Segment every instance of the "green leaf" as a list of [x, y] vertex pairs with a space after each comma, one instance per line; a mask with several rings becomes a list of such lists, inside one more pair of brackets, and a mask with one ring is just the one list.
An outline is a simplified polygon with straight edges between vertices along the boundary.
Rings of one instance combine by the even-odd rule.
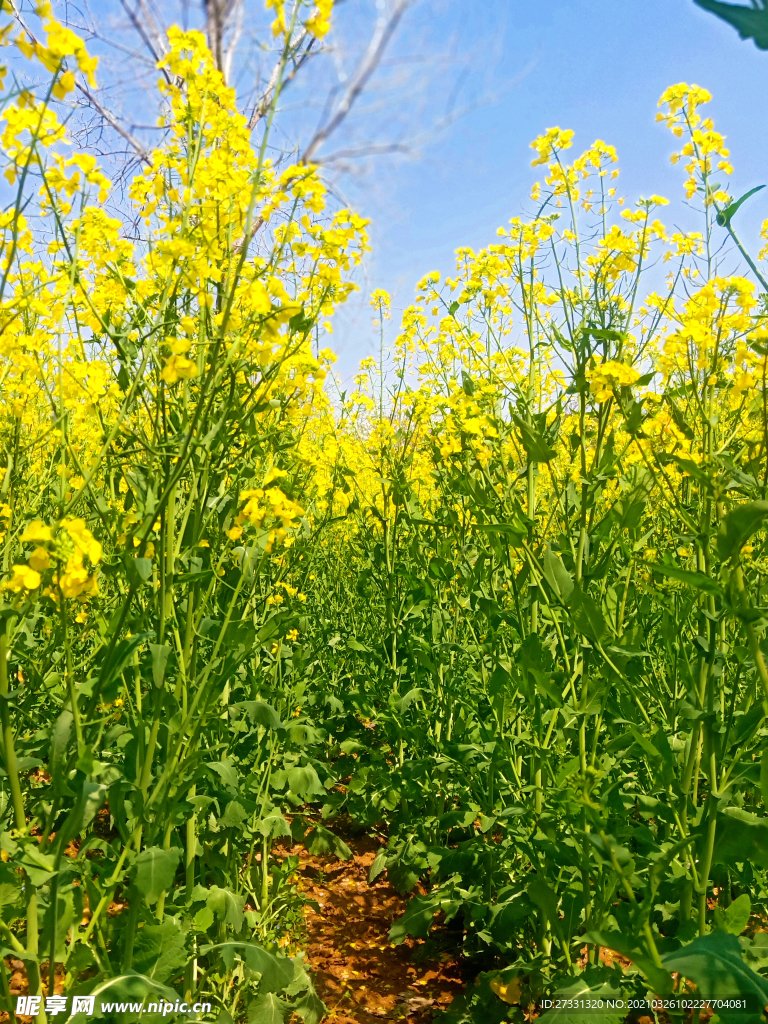
[[575, 584], [569, 604], [572, 618], [578, 630], [593, 642], [599, 643], [606, 634], [606, 626], [604, 618], [595, 601], [583, 590], [579, 584]]
[[105, 785], [87, 781], [83, 782], [79, 797], [60, 829], [57, 838], [60, 848], [63, 849], [88, 826], [106, 800], [107, 789]]
[[752, 904], [749, 894], [744, 893], [731, 903], [727, 909], [723, 910], [719, 907], [715, 907], [715, 918], [716, 926], [731, 934], [740, 935], [746, 927], [751, 916]]
[[717, 214], [716, 219], [719, 226], [728, 226], [732, 217], [746, 200], [766, 186], [764, 184], [753, 188], [746, 193], [738, 200], [729, 204]]
[[428, 575], [433, 579], [441, 581], [448, 581], [452, 579], [456, 571], [454, 566], [443, 558], [434, 557], [430, 559], [428, 567]]
[[427, 937], [435, 915], [441, 908], [441, 898], [439, 894], [431, 894], [427, 896], [415, 896], [410, 899], [403, 914], [393, 922], [389, 932], [389, 941], [400, 945], [409, 936], [423, 939]]
[[768, 50], [768, 11], [755, 9], [723, 2], [719, 0], [693, 0], [699, 7], [714, 14], [735, 28], [743, 40], [753, 39], [757, 47], [764, 50]]
[[117, 695], [119, 682], [123, 672], [133, 659], [134, 653], [142, 643], [152, 637], [152, 633], [140, 633], [132, 636], [123, 638], [116, 646], [110, 657], [101, 667], [99, 677], [93, 691], [94, 696], [98, 695], [106, 702], [112, 702]]
[[260, 820], [257, 826], [257, 831], [263, 836], [269, 838], [275, 838], [283, 836], [288, 837], [292, 837], [291, 829], [288, 823], [281, 813], [277, 810], [273, 810], [271, 813]]
[[714, 850], [714, 863], [721, 863], [729, 865], [735, 862], [749, 862], [754, 866], [768, 869], [768, 817], [760, 817], [736, 807], [728, 807], [719, 819]]
[[288, 770], [288, 781], [291, 792], [303, 799], [311, 799], [327, 796], [326, 791], [321, 784], [315, 769], [310, 766], [301, 767], [297, 766]]
[[668, 970], [656, 966], [646, 951], [639, 948], [635, 939], [618, 932], [593, 931], [586, 934], [584, 938], [588, 942], [595, 943], [615, 951], [633, 962], [636, 967], [641, 971], [657, 994], [662, 995], [672, 993], [672, 977]]
[[762, 751], [761, 757], [760, 780], [760, 788], [764, 806], [768, 810], [768, 747]]
[[398, 712], [402, 714], [415, 702], [423, 699], [423, 690], [419, 687], [414, 687], [407, 692], [401, 699], [395, 702], [395, 706]]
[[[114, 1017], [109, 1018], [110, 1011], [101, 1011], [102, 1002], [108, 1005], [111, 1000], [128, 1000], [136, 1002], [149, 1002], [162, 1000], [173, 1004], [178, 998], [177, 992], [152, 978], [131, 970], [103, 981], [90, 990], [90, 994], [95, 996], [95, 1002], [93, 1016], [100, 1018], [107, 1015], [109, 1024], [113, 1024]], [[92, 1016], [84, 1013], [79, 1013], [66, 1019], [68, 1024], [85, 1024]]]
[[244, 709], [251, 725], [260, 725], [268, 729], [279, 729], [283, 728], [283, 724], [277, 712], [272, 706], [265, 702], [261, 701], [246, 701], [231, 706]]
[[684, 414], [669, 395], [665, 395], [666, 400], [676, 426], [687, 439], [693, 439], [695, 435], [694, 431], [688, 423]]
[[151, 559], [143, 557], [132, 557], [126, 556], [124, 560], [129, 581], [133, 586], [138, 588], [149, 581], [152, 575], [153, 564]]
[[768, 513], [768, 501], [762, 500], [757, 500], [742, 504], [733, 509], [723, 518], [717, 537], [717, 545], [718, 553], [722, 559], [727, 559], [737, 554], [749, 538], [759, 529]]
[[148, 904], [155, 904], [162, 892], [169, 890], [172, 886], [181, 853], [180, 848], [173, 848], [166, 850], [156, 847], [151, 847], [141, 852], [136, 859], [134, 884], [141, 893]]
[[[57, 896], [56, 935], [56, 957], [65, 960], [69, 951], [66, 941], [70, 927], [75, 921], [75, 911], [73, 893], [69, 891], [59, 892]], [[51, 935], [53, 926], [52, 901], [46, 908], [43, 921], [44, 948], [50, 949]]]
[[646, 563], [647, 568], [670, 578], [681, 582], [716, 597], [723, 597], [723, 591], [716, 581], [702, 573], [684, 570], [673, 565], [664, 563]]
[[283, 1024], [288, 1014], [293, 1009], [291, 1003], [279, 998], [275, 993], [266, 993], [258, 996], [248, 1007], [248, 1024]]
[[49, 766], [54, 796], [74, 796], [74, 793], [67, 783], [66, 772], [66, 756], [72, 728], [73, 718], [71, 711], [64, 709], [55, 721], [51, 736], [51, 749], [49, 761]]
[[559, 900], [557, 895], [547, 883], [542, 879], [537, 877], [529, 884], [527, 889], [528, 895], [532, 902], [541, 909], [550, 921], [556, 921], [558, 918], [558, 908]]
[[137, 931], [134, 944], [133, 961], [133, 968], [140, 973], [162, 983], [171, 981], [185, 965], [187, 960], [186, 935], [174, 918], [166, 918], [161, 925], [146, 924]]
[[306, 848], [311, 854], [316, 856], [331, 853], [341, 860], [348, 860], [352, 855], [351, 849], [334, 833], [318, 823], [307, 835], [304, 841]]
[[280, 638], [284, 637], [289, 630], [294, 627], [299, 618], [294, 613], [288, 610], [282, 610], [274, 613], [261, 627], [256, 634], [255, 640], [257, 644], [262, 645]]
[[[555, 1007], [547, 1010], [537, 1019], [543, 1024], [592, 1024], [599, 1017], [600, 1024], [619, 1024], [627, 1015], [617, 972], [603, 966], [590, 966], [574, 981], [569, 979], [569, 983], [560, 988], [549, 998], [549, 1002], [595, 999], [605, 1001], [614, 1000], [621, 1003], [622, 1007], [615, 1010], [605, 1007], [596, 1015], [594, 1011]], [[542, 1007], [548, 1007], [546, 998], [542, 1003]]]
[[218, 820], [219, 826], [223, 828], [240, 828], [245, 820], [249, 817], [241, 803], [236, 800], [231, 800], [227, 805], [224, 813]]
[[243, 922], [243, 910], [245, 903], [245, 896], [233, 893], [229, 890], [213, 885], [208, 890], [206, 902], [207, 906], [214, 914], [216, 919], [224, 922], [235, 931], [239, 931]]
[[170, 646], [166, 644], [150, 644], [152, 667], [153, 682], [155, 687], [162, 689], [164, 682], [166, 667], [168, 658], [171, 652]]
[[293, 1011], [301, 1017], [305, 1024], [319, 1024], [324, 1017], [327, 1011], [326, 1006], [318, 996], [310, 981], [309, 989], [297, 1000], [292, 1005]]
[[548, 443], [543, 433], [536, 430], [534, 426], [515, 414], [513, 418], [519, 431], [522, 445], [531, 463], [547, 463], [556, 457], [556, 451]]
[[744, 962], [740, 944], [736, 936], [718, 929], [707, 935], [700, 936], [689, 944], [663, 957], [664, 966], [670, 971], [677, 972], [694, 982], [702, 995], [709, 997], [748, 996], [756, 997], [759, 1008], [758, 1013], [741, 1010], [718, 1010], [719, 1016], [724, 1020], [746, 1024], [763, 1020], [761, 1009], [768, 1004], [768, 980], [757, 974]]
[[239, 954], [249, 970], [262, 976], [259, 985], [261, 992], [278, 992], [286, 988], [292, 981], [294, 974], [294, 966], [291, 960], [277, 957], [254, 943], [232, 941], [200, 947], [200, 954], [204, 955], [216, 951], [220, 953], [227, 968], [231, 970], [234, 965], [235, 954]]
[[559, 554], [553, 551], [548, 542], [545, 548], [543, 559], [543, 569], [545, 577], [556, 594], [564, 604], [568, 603], [574, 588], [574, 583]]
[[238, 783], [239, 779], [237, 771], [234, 766], [225, 762], [212, 762], [206, 766], [217, 775], [228, 788], [238, 790]]

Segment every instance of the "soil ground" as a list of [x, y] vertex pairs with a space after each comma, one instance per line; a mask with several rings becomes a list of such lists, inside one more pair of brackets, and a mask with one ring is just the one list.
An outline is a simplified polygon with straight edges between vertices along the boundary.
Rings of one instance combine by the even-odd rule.
[[382, 875], [370, 886], [367, 873], [381, 845], [370, 836], [344, 836], [354, 856], [343, 862], [332, 856], [312, 856], [302, 847], [290, 851], [300, 856], [300, 890], [319, 907], [306, 906], [305, 917], [308, 936], [306, 951], [318, 993], [328, 1007], [327, 1024], [368, 1024], [388, 1020], [420, 1024], [427, 1024], [438, 1010], [445, 1009], [463, 985], [460, 964], [446, 953], [427, 960], [422, 943], [410, 939], [398, 947], [390, 943], [388, 933], [393, 920], [404, 912], [407, 902]]

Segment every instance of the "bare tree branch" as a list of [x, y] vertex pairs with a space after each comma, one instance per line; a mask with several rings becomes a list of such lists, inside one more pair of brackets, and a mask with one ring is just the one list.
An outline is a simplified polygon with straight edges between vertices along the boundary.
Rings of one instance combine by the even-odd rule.
[[333, 115], [327, 123], [316, 132], [302, 155], [302, 162], [310, 162], [317, 151], [328, 138], [343, 122], [378, 66], [388, 45], [391, 40], [404, 13], [413, 0], [397, 0], [394, 9], [388, 18], [382, 17], [378, 20], [377, 25], [366, 52], [361, 61]]
[[323, 158], [324, 166], [341, 159], [358, 158], [375, 155], [383, 155], [391, 153], [409, 154], [413, 152], [413, 147], [402, 143], [386, 143], [363, 145], [358, 147], [338, 150]]
[[[142, 15], [154, 39], [150, 38], [138, 14], [130, 8], [126, 0], [121, 0], [121, 4], [138, 34], [155, 60], [158, 64], [167, 51], [165, 42], [152, 14], [151, 10], [148, 9], [144, 0], [137, 0]], [[170, 84], [171, 79], [168, 71], [164, 67], [163, 72], [166, 79]]]
[[[221, 69], [226, 81], [230, 80], [236, 52], [242, 36], [243, 24], [245, 7], [244, 0], [232, 0], [231, 6], [227, 16], [232, 25], [230, 36], [226, 46], [223, 46]], [[224, 36], [222, 31], [222, 41]]]
[[118, 134], [125, 139], [144, 163], [151, 166], [151, 159], [149, 154], [139, 141], [127, 129], [122, 126], [117, 118], [97, 100], [89, 90], [77, 80], [75, 83], [78, 90], [83, 94], [87, 101]]
[[[272, 71], [266, 88], [253, 110], [247, 126], [248, 131], [253, 131], [257, 124], [270, 108], [281, 70], [285, 58], [281, 57], [276, 63]], [[284, 85], [289, 84], [308, 58], [315, 42], [315, 37], [309, 35], [308, 31], [305, 27], [297, 36], [288, 58], [294, 61], [294, 66], [290, 74], [284, 80]], [[298, 55], [308, 36], [309, 42], [302, 54]]]
[[[129, 143], [143, 162], [151, 164], [150, 156], [140, 142], [125, 128], [121, 125], [118, 119], [97, 100], [85, 85], [75, 79], [75, 86], [84, 96], [89, 103], [115, 131]], [[24, 21], [20, 13], [15, 9], [14, 14], [19, 24], [36, 46], [38, 42], [34, 34]]]

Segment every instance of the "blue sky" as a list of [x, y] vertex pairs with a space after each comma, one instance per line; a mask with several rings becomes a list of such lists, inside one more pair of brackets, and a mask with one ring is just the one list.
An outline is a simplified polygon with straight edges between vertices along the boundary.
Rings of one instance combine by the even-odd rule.
[[[530, 167], [530, 140], [553, 124], [575, 129], [574, 154], [598, 137], [617, 146], [620, 159], [619, 191], [629, 199], [656, 192], [674, 201], [668, 222], [692, 225], [693, 215], [681, 207], [683, 171], [668, 162], [674, 140], [666, 128], [654, 121], [658, 98], [666, 86], [681, 81], [696, 82], [714, 94], [708, 111], [728, 138], [735, 168], [732, 185], [735, 196], [768, 181], [766, 155], [768, 54], [741, 40], [733, 29], [696, 7], [692, 0], [450, 0], [442, 5], [416, 8], [407, 16], [391, 54], [394, 65], [430, 41], [470, 58], [472, 68], [456, 98], [445, 93], [444, 101], [460, 107], [465, 99], [486, 94], [489, 101], [422, 145], [413, 159], [379, 157], [349, 193], [357, 209], [371, 219], [371, 246], [363, 290], [384, 286], [394, 294], [393, 331], [399, 309], [409, 303], [416, 283], [428, 270], [451, 271], [454, 251], [460, 244], [479, 248], [495, 240], [495, 229], [523, 209], [536, 172]], [[358, 299], [343, 313], [332, 342], [339, 356], [338, 375], [347, 380], [360, 360], [377, 344], [366, 305]], [[768, 189], [739, 214], [743, 236], [755, 238], [753, 227], [768, 216]], [[438, 113], [443, 97], [431, 96], [429, 108]]]

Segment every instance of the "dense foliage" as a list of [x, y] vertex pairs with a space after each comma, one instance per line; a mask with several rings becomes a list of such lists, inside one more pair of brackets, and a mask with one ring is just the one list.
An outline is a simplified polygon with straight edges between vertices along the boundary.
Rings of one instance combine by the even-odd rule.
[[[42, 9], [39, 39], [23, 32], [14, 44], [51, 74], [41, 96], [11, 85], [3, 105], [5, 177], [16, 193], [2, 216], [0, 418], [3, 542], [0, 680], [3, 767], [0, 893], [3, 952], [24, 962], [30, 992], [206, 995], [220, 1021], [320, 1020], [322, 1007], [295, 946], [300, 902], [291, 880], [297, 862], [274, 851], [282, 837], [346, 856], [332, 819], [386, 828], [390, 840], [372, 868], [415, 896], [391, 933], [460, 948], [481, 974], [448, 1014], [453, 1021], [520, 1021], [544, 995], [666, 994], [696, 986], [708, 995], [749, 994], [768, 1004], [768, 946], [755, 928], [767, 909], [768, 692], [762, 591], [768, 558], [768, 284], [733, 230], [738, 204], [715, 178], [732, 174], [724, 139], [699, 112], [709, 94], [681, 83], [664, 93], [659, 117], [682, 142], [686, 199], [699, 208], [700, 230], [670, 232], [658, 217], [668, 201], [656, 195], [628, 207], [616, 193], [616, 151], [600, 140], [569, 164], [572, 132], [552, 128], [532, 144], [547, 178], [532, 189], [533, 217], [514, 220], [485, 251], [459, 250], [455, 277], [426, 276], [386, 360], [387, 295], [372, 296], [382, 340], [381, 359], [364, 362], [356, 393], [333, 402], [323, 387], [331, 357], [317, 343], [366, 247], [363, 221], [346, 209], [330, 213], [316, 167], [273, 165], [267, 154], [281, 76], [256, 150], [200, 34], [173, 31], [163, 69], [170, 139], [132, 183], [124, 222], [103, 211], [109, 185], [89, 153], [71, 153], [56, 109], [92, 64], [81, 42]], [[287, 56], [296, 32], [326, 33], [331, 5], [271, 2]], [[0, 962], [1, 995], [10, 1004], [7, 964]], [[723, 273], [737, 259], [750, 277]]]

